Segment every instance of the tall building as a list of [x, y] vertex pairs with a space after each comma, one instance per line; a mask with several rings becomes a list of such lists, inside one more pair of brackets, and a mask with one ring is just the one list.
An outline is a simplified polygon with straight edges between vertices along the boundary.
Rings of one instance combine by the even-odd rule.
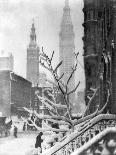
[[77, 92], [77, 99], [79, 103], [84, 104], [84, 98], [85, 94], [84, 96], [84, 90], [81, 90]]
[[4, 70], [0, 71], [0, 112], [1, 116], [8, 117], [12, 115], [18, 115], [20, 117], [21, 115], [25, 116], [23, 115], [27, 114], [23, 108], [24, 107], [30, 108], [31, 100], [31, 82], [17, 75], [13, 72], [8, 70]]
[[112, 113], [116, 113], [116, 103], [115, 105], [116, 99], [116, 52], [115, 54], [116, 46], [116, 1], [114, 0], [84, 0], [84, 10], [83, 8], [84, 16], [84, 35], [83, 39], [84, 43], [84, 62], [85, 66], [86, 86], [86, 103], [88, 102], [87, 95], [91, 96], [92, 92], [90, 88], [95, 88], [99, 87], [99, 90], [90, 107], [90, 113], [94, 112], [99, 104], [101, 109], [105, 103], [106, 103], [108, 94], [107, 92], [108, 88], [110, 93], [110, 97], [106, 111], [108, 111], [108, 110]]
[[6, 53], [2, 51], [0, 55], [0, 70], [8, 70], [13, 71], [14, 63], [14, 59], [12, 53], [6, 54]]
[[30, 40], [29, 47], [27, 49], [27, 79], [32, 82], [33, 87], [34, 86], [38, 86], [37, 85], [39, 81], [38, 78], [39, 80], [39, 47], [37, 45], [36, 38], [35, 27], [33, 22], [32, 25], [30, 36]]
[[[63, 62], [60, 68], [60, 74], [61, 76], [64, 72], [63, 81], [65, 85], [72, 71], [72, 67], [74, 64], [74, 52], [75, 48], [74, 39], [74, 35], [73, 26], [70, 13], [69, 1], [67, 0], [65, 0], [65, 6], [63, 10], [63, 16], [62, 18], [60, 31], [59, 36], [59, 57], [60, 61], [62, 61]], [[74, 89], [75, 83], [75, 81], [74, 76], [73, 76], [69, 84], [69, 90], [70, 90]], [[74, 99], [74, 93], [70, 98], [70, 99], [73, 105]]]
[[39, 77], [39, 87], [45, 87], [46, 86], [46, 82], [47, 76], [45, 72], [40, 72]]

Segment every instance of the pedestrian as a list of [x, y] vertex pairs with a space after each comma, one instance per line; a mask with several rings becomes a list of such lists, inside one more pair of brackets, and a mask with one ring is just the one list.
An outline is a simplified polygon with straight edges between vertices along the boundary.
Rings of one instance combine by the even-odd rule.
[[36, 138], [35, 148], [39, 148], [40, 149], [40, 153], [42, 153], [41, 143], [43, 142], [42, 136], [43, 134], [41, 131], [38, 136]]
[[23, 130], [24, 132], [26, 129], [26, 123], [24, 121]]
[[[59, 129], [59, 124], [57, 123], [53, 123], [52, 126], [52, 128]], [[58, 134], [56, 133], [60, 133], [56, 131], [55, 133]]]
[[18, 129], [15, 125], [14, 127], [14, 137], [17, 138], [17, 135]]

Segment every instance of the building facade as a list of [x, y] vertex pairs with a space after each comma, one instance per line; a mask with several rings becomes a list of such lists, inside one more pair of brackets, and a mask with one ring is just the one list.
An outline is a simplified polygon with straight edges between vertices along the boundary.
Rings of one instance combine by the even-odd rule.
[[0, 70], [9, 70], [13, 71], [14, 65], [14, 59], [12, 53], [7, 54], [7, 56], [3, 51], [2, 54], [0, 56]]
[[2, 71], [0, 71], [0, 112], [1, 116], [8, 117], [14, 115], [20, 116], [25, 114], [23, 107], [25, 107], [29, 108], [31, 103], [31, 82], [30, 82], [23, 78], [17, 75], [13, 72], [6, 70]]
[[40, 72], [39, 75], [39, 87], [45, 87], [46, 86], [47, 76], [45, 72]]
[[77, 93], [77, 97], [76, 101], [77, 105], [76, 103], [75, 114], [79, 113], [77, 114], [82, 114], [85, 109], [85, 91], [83, 90], [79, 90]]
[[[74, 64], [74, 52], [75, 48], [74, 39], [74, 35], [73, 26], [70, 13], [69, 1], [67, 0], [65, 0], [65, 6], [63, 10], [63, 15], [61, 23], [60, 31], [59, 36], [59, 58], [61, 62], [62, 60], [62, 65], [60, 67], [60, 74], [61, 76], [64, 72], [63, 81], [65, 85], [72, 71], [72, 68]], [[69, 83], [69, 91], [73, 89], [74, 89], [75, 83], [75, 79], [73, 75]], [[70, 98], [70, 99], [73, 104], [74, 100], [74, 93]]]
[[48, 105], [50, 106], [47, 106], [40, 101], [38, 97], [38, 96], [46, 98], [50, 100], [51, 101], [53, 101], [53, 98], [49, 95], [51, 92], [51, 95], [53, 91], [51, 87], [47, 87], [41, 86], [43, 87], [32, 87], [31, 92], [31, 105], [32, 109], [36, 110], [39, 114], [44, 114], [42, 115], [46, 114], [44, 115], [50, 115], [50, 109], [49, 109], [51, 105], [49, 105], [50, 103]]
[[88, 99], [87, 96], [91, 96], [92, 93], [91, 88], [98, 88], [99, 90], [91, 105], [90, 106], [90, 113], [94, 112], [98, 106], [102, 109], [103, 105], [107, 102], [108, 91], [109, 91], [110, 97], [108, 101], [108, 105], [106, 108], [106, 112], [108, 111], [112, 113], [116, 113], [116, 104], [115, 106], [116, 98], [116, 81], [115, 83], [116, 75], [116, 55], [115, 53], [116, 43], [116, 2], [115, 0], [84, 0], [84, 6], [83, 10], [84, 14], [84, 35], [83, 39], [84, 43], [84, 63], [85, 67], [86, 85], [86, 95], [85, 93], [86, 100], [86, 104], [88, 103]]
[[33, 22], [30, 35], [30, 40], [29, 47], [27, 49], [27, 76], [26, 76], [29, 81], [31, 81], [33, 86], [37, 86], [37, 85], [39, 81], [39, 47], [37, 45], [36, 38], [35, 27]]

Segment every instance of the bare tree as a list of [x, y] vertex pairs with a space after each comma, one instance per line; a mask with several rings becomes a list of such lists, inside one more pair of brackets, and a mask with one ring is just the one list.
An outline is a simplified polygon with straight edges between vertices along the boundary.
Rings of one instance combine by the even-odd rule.
[[[49, 71], [50, 71], [53, 76], [55, 81], [54, 84], [61, 93], [63, 95], [64, 103], [62, 104], [57, 104], [53, 93], [51, 95], [53, 99], [52, 101], [45, 97], [39, 96], [39, 94], [37, 92], [36, 95], [43, 105], [47, 107], [50, 112], [51, 115], [43, 115], [39, 114], [35, 111], [30, 110], [26, 108], [23, 108], [27, 111], [32, 115], [34, 115], [34, 120], [31, 120], [31, 124], [28, 124], [34, 126], [38, 129], [36, 130], [47, 131], [53, 131], [64, 132], [68, 130], [64, 129], [51, 129], [50, 125], [46, 128], [41, 128], [37, 126], [36, 121], [38, 119], [46, 120], [54, 123], [58, 123], [60, 125], [65, 124], [63, 125], [68, 125], [73, 130], [75, 125], [80, 124], [80, 125], [84, 123], [81, 122], [85, 122], [87, 125], [90, 120], [90, 119], [103, 112], [108, 103], [110, 94], [109, 93], [109, 89], [108, 92], [107, 100], [104, 106], [103, 106], [101, 110], [99, 105], [98, 105], [94, 113], [91, 114], [86, 116], [86, 114], [93, 100], [96, 95], [99, 88], [99, 87], [95, 89], [91, 88], [92, 92], [93, 92], [91, 97], [89, 96], [88, 95], [89, 101], [86, 108], [82, 116], [83, 117], [78, 120], [72, 120], [72, 116], [71, 112], [72, 104], [69, 99], [70, 95], [74, 93], [77, 89], [79, 87], [80, 81], [79, 81], [74, 89], [70, 90], [69, 87], [69, 83], [75, 72], [77, 68], [78, 64], [78, 60], [77, 58], [79, 53], [74, 53], [75, 57], [75, 64], [72, 68], [72, 71], [64, 85], [62, 78], [63, 80], [64, 72], [63, 74], [59, 76], [58, 73], [58, 71], [61, 66], [63, 62], [61, 61], [59, 62], [55, 68], [54, 69], [52, 63], [54, 55], [54, 50], [50, 58], [43, 50], [43, 47], [42, 49], [42, 53], [40, 53], [40, 58], [39, 62], [43, 67]], [[66, 110], [64, 115], [62, 116], [59, 114], [58, 109], [60, 107]]]

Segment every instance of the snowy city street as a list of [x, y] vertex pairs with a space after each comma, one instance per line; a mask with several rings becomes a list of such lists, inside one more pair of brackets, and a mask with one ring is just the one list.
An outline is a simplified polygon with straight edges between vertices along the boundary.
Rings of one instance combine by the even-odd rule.
[[18, 138], [14, 138], [12, 135], [9, 137], [0, 138], [0, 155], [29, 155], [31, 151], [32, 150], [33, 150], [37, 133], [35, 132], [36, 133], [30, 132], [26, 133], [18, 133]]
[[116, 155], [116, 0], [0, 0], [0, 155]]

